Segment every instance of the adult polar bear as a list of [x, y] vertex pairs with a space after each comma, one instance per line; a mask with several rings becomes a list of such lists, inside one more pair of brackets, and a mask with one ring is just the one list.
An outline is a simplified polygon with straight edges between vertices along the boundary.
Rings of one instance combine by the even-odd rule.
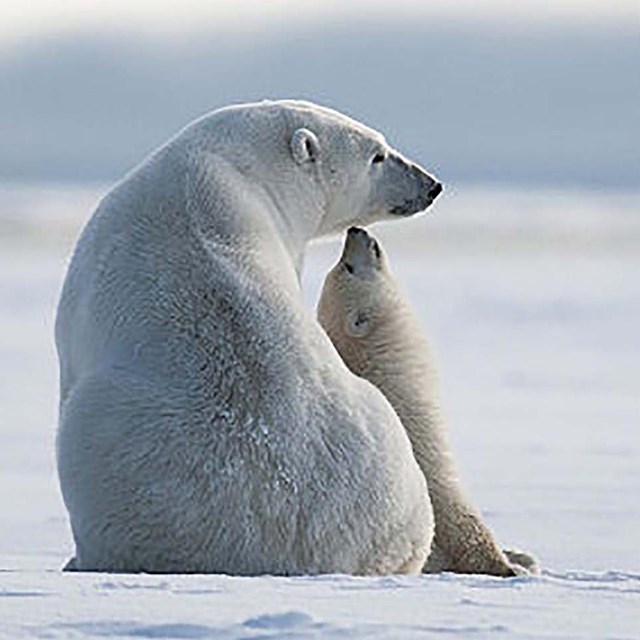
[[56, 324], [61, 386], [57, 454], [62, 492], [70, 517], [77, 552], [68, 568], [86, 570], [260, 574], [419, 572], [426, 558], [433, 535], [433, 517], [425, 483], [399, 419], [379, 391], [347, 370], [331, 343], [301, 301], [298, 277], [306, 244], [314, 237], [382, 219], [410, 215], [426, 208], [442, 189], [435, 179], [388, 147], [381, 135], [336, 112], [306, 102], [282, 101], [235, 106], [216, 111], [191, 124], [124, 179], [101, 203], [79, 239], [62, 292]]

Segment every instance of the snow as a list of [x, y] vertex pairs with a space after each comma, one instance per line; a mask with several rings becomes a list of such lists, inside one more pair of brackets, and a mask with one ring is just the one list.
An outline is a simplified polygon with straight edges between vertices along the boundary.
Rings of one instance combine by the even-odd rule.
[[497, 578], [459, 576], [354, 578], [342, 576], [306, 578], [234, 578], [226, 576], [147, 576], [63, 575], [56, 571], [25, 571], [7, 575], [11, 590], [1, 591], [2, 629], [8, 637], [86, 638], [91, 637], [193, 638], [239, 639], [244, 638], [489, 638], [632, 638], [634, 614], [637, 633], [639, 578], [619, 573], [601, 574], [573, 574], [504, 580]]
[[[434, 215], [374, 228], [431, 338], [440, 367], [443, 397], [455, 453], [466, 487], [503, 545], [535, 552], [544, 568], [543, 576], [508, 579], [454, 575], [364, 578], [325, 576], [303, 578], [63, 574], [60, 570], [73, 548], [56, 480], [54, 454], [57, 376], [52, 334], [55, 304], [73, 240], [100, 193], [100, 187], [0, 187], [0, 637], [77, 638], [563, 638], [640, 638], [640, 401], [640, 342], [637, 329], [640, 316], [640, 241], [639, 194], [468, 188], [449, 193], [437, 203]], [[325, 272], [338, 256], [339, 240], [315, 245], [307, 260], [304, 282], [305, 296], [312, 307]]]

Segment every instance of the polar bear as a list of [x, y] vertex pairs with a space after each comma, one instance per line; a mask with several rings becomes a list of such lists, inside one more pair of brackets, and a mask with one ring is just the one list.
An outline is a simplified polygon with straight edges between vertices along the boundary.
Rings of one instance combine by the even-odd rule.
[[381, 392], [349, 371], [302, 300], [299, 281], [305, 247], [312, 238], [383, 219], [401, 219], [426, 209], [442, 189], [436, 179], [392, 149], [380, 134], [335, 111], [302, 101], [268, 101], [224, 108], [195, 121], [136, 168], [104, 198], [79, 238], [63, 287], [56, 318], [56, 341], [60, 364], [60, 405], [57, 456], [62, 495], [69, 513], [76, 551], [68, 569], [131, 572], [216, 572], [240, 575], [339, 572], [362, 575], [420, 571], [431, 545], [434, 519], [425, 483], [399, 419]]
[[382, 391], [396, 411], [410, 439], [416, 459], [426, 478], [435, 520], [435, 533], [432, 549], [425, 567], [426, 572], [448, 571], [462, 573], [481, 573], [507, 577], [529, 572], [538, 572], [535, 560], [523, 552], [502, 551], [480, 516], [463, 494], [453, 460], [441, 411], [436, 370], [425, 337], [389, 269], [386, 257], [378, 242], [363, 229], [354, 227], [348, 230], [342, 256], [326, 278], [318, 305], [318, 319], [348, 367], [357, 375], [365, 378]]

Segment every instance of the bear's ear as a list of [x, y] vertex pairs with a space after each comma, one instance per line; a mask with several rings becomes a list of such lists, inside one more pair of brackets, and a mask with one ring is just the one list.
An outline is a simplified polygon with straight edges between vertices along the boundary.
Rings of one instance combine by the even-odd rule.
[[371, 325], [371, 317], [368, 312], [361, 310], [353, 310], [347, 315], [346, 322], [346, 329], [348, 334], [354, 337], [361, 338], [365, 336], [369, 333]]
[[292, 136], [290, 142], [291, 151], [294, 159], [299, 165], [307, 162], [315, 162], [319, 156], [320, 146], [317, 136], [311, 131], [305, 128], [300, 128], [295, 131]]

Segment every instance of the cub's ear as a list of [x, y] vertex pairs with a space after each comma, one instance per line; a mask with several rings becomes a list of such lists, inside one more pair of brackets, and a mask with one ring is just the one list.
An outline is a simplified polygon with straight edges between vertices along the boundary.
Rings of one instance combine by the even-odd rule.
[[311, 130], [304, 128], [300, 128], [295, 131], [292, 136], [290, 142], [290, 147], [294, 160], [299, 164], [310, 162], [315, 162], [319, 156], [320, 148], [319, 142], [317, 137]]
[[371, 326], [371, 317], [368, 312], [361, 310], [353, 310], [347, 315], [346, 322], [346, 330], [348, 334], [354, 337], [361, 338], [365, 336], [369, 333]]

